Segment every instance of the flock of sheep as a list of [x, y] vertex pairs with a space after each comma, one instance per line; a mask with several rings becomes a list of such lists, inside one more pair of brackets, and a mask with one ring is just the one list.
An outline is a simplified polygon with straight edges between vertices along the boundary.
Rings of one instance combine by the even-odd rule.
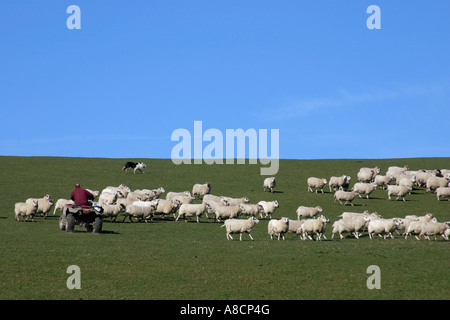
[[[133, 190], [123, 184], [117, 187], [109, 186], [100, 191], [88, 190], [98, 199], [98, 203], [103, 207], [103, 217], [115, 221], [121, 212], [125, 212], [123, 221], [128, 218], [130, 222], [141, 219], [147, 222], [157, 216], [173, 215], [176, 221], [193, 217], [198, 223], [204, 214], [208, 219], [212, 215], [215, 221], [225, 220], [222, 226], [226, 229], [226, 238], [232, 240], [232, 234], [239, 233], [241, 241], [243, 233], [247, 233], [252, 241], [251, 231], [259, 222], [258, 218], [268, 218], [268, 233], [271, 238], [284, 239], [284, 233], [295, 233], [304, 240], [326, 238], [324, 234], [329, 220], [323, 215], [316, 217], [322, 210], [320, 206], [312, 207], [299, 206], [296, 211], [297, 220], [286, 218], [272, 219], [272, 215], [279, 206], [278, 201], [262, 201], [252, 204], [247, 197], [237, 198], [211, 195], [211, 183], [195, 184], [192, 191], [176, 192], [167, 192], [165, 199], [161, 198], [165, 188]], [[350, 189], [351, 177], [345, 175], [338, 177], [334, 176], [330, 178], [328, 184], [330, 192], [334, 190], [334, 202], [338, 201], [343, 205], [350, 203], [358, 196], [368, 198], [375, 188], [386, 189], [389, 201], [393, 195], [404, 200], [413, 187], [426, 187], [427, 192], [436, 192], [438, 200], [442, 197], [450, 197], [450, 170], [424, 170], [412, 171], [405, 167], [389, 167], [385, 175], [380, 175], [380, 168], [361, 168], [357, 175], [358, 182]], [[342, 240], [347, 232], [358, 238], [366, 230], [371, 240], [377, 234], [385, 239], [402, 230], [405, 237], [414, 234], [418, 239], [441, 235], [447, 241], [450, 234], [450, 221], [439, 223], [429, 212], [423, 216], [407, 216], [403, 218], [384, 219], [378, 213], [366, 211], [360, 213], [344, 211], [332, 225], [332, 239], [337, 232]], [[40, 214], [46, 217], [53, 205], [52, 197], [48, 194], [41, 198], [31, 198], [22, 203], [15, 203], [15, 219], [19, 221], [21, 216], [33, 219], [35, 215]], [[309, 177], [307, 181], [308, 192], [322, 192], [328, 181], [324, 178]], [[273, 193], [276, 186], [276, 177], [265, 178], [263, 185], [264, 191], [268, 190]], [[53, 214], [74, 202], [66, 199], [58, 199], [54, 207]], [[203, 203], [192, 203], [197, 198], [201, 198]]]

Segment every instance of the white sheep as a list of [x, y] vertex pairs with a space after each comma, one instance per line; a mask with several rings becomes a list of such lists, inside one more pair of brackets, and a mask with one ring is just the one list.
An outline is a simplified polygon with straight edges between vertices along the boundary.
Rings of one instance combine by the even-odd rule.
[[261, 206], [263, 205], [255, 204], [241, 203], [239, 205], [241, 209], [241, 214], [248, 216], [255, 216], [255, 218], [258, 214], [261, 218], [264, 213], [264, 208]]
[[356, 217], [348, 219], [341, 219], [334, 222], [332, 226], [333, 227], [332, 234], [333, 239], [335, 233], [339, 233], [340, 239], [344, 239], [343, 233], [348, 232], [352, 233], [359, 240], [359, 234], [366, 228], [367, 224], [370, 220], [370, 218], [366, 216], [359, 216], [361, 217]]
[[400, 222], [395, 219], [376, 219], [370, 221], [367, 228], [368, 228], [369, 238], [372, 239], [375, 234], [382, 235], [385, 240], [387, 236], [391, 236], [392, 240], [394, 238], [392, 232], [393, 232], [397, 229], [400, 224]]
[[206, 213], [205, 214], [208, 219], [208, 214], [215, 214], [215, 209], [220, 206], [227, 206], [228, 204], [226, 201], [219, 198], [220, 200], [221, 201], [207, 200], [203, 199], [203, 203], [205, 203], [209, 205]]
[[297, 215], [297, 219], [300, 219], [300, 217], [312, 218], [313, 217], [318, 214], [318, 213], [323, 211], [321, 207], [319, 206], [313, 207], [299, 206], [296, 211]]
[[259, 223], [258, 219], [254, 217], [251, 217], [247, 219], [227, 219], [221, 227], [225, 227], [226, 229], [226, 236], [227, 240], [233, 240], [231, 234], [239, 233], [240, 235], [240, 241], [242, 241], [242, 235], [244, 232], [247, 233], [252, 241], [254, 240], [250, 233], [253, 229], [254, 225]]
[[447, 178], [443, 177], [438, 177], [434, 176], [429, 178], [428, 177], [426, 184], [426, 192], [431, 192], [429, 191], [435, 192], [436, 189], [440, 187], [445, 187], [450, 186], [449, 181]]
[[392, 175], [395, 179], [400, 175], [405, 172], [409, 170], [409, 168], [406, 164], [404, 167], [392, 166], [389, 167], [386, 173], [386, 175]]
[[[259, 201], [258, 204], [262, 206], [264, 211], [265, 216], [264, 218], [270, 217], [268, 218], [271, 219], [272, 219], [272, 215], [276, 209], [277, 208], [279, 207], [279, 204], [277, 200], [273, 201]], [[263, 217], [261, 216], [260, 216], [261, 218]]]
[[[349, 201], [352, 206], [354, 206], [353, 205], [352, 201], [359, 195], [358, 192], [352, 191], [343, 191], [339, 190], [335, 192], [334, 197], [334, 202], [335, 204], [337, 199], [340, 203], [341, 204], [346, 205]], [[345, 201], [345, 203], [343, 204], [342, 201]]]
[[102, 217], [107, 218], [105, 217], [110, 217], [110, 221], [112, 221], [113, 217], [115, 222], [116, 221], [118, 214], [119, 216], [120, 211], [126, 208], [126, 206], [122, 204], [115, 204], [111, 205], [107, 204], [103, 204], [101, 207], [103, 208]]
[[362, 168], [358, 171], [357, 176], [358, 181], [363, 182], [370, 182], [374, 181], [374, 179], [380, 172], [380, 167], [376, 166], [378, 167], [370, 168], [365, 168], [367, 167]]
[[105, 192], [108, 193], [116, 193], [120, 199], [120, 197], [126, 198], [129, 192], [131, 192], [131, 189], [127, 186], [123, 184], [122, 184], [117, 187], [112, 186], [108, 186], [104, 189], [103, 189], [101, 193]]
[[289, 219], [288, 228], [288, 233], [296, 233], [298, 237], [297, 231], [306, 220], [295, 220]]
[[310, 240], [314, 239], [310, 236], [314, 234], [316, 235], [316, 241], [319, 241], [322, 235], [323, 235], [326, 240], [326, 238], [324, 234], [326, 227], [326, 226], [329, 221], [329, 219], [322, 215], [315, 219], [309, 219], [305, 220], [305, 221], [297, 231], [297, 234], [302, 234], [303, 238], [303, 240], [306, 240], [307, 235]]
[[246, 197], [238, 198], [234, 198], [222, 196], [221, 199], [226, 201], [228, 204], [229, 205], [238, 205], [242, 203], [248, 203], [249, 201], [250, 200]]
[[440, 198], [441, 197], [445, 197], [449, 198], [449, 202], [450, 200], [450, 187], [438, 187], [436, 190], [437, 199], [439, 202]]
[[419, 170], [416, 175], [416, 185], [420, 187], [426, 186], [426, 181], [427, 183], [428, 178], [435, 176], [436, 176], [436, 173], [431, 171], [423, 170]]
[[222, 200], [222, 197], [220, 196], [209, 194], [207, 194], [203, 196], [203, 201], [210, 200], [214, 201], [219, 202]]
[[211, 183], [209, 182], [204, 183], [206, 184], [196, 184], [194, 185], [192, 190], [192, 194], [194, 197], [197, 196], [203, 197], [207, 194], [210, 194], [211, 190]]
[[91, 193], [94, 197], [95, 198], [99, 196], [100, 192], [97, 190], [93, 190], [86, 188], [87, 191]]
[[112, 192], [107, 191], [103, 190], [99, 197], [99, 201], [98, 201], [101, 205], [106, 204], [114, 204], [118, 198], [124, 198], [120, 191]]
[[374, 184], [375, 183], [377, 187], [380, 187], [380, 189], [385, 189], [393, 179], [393, 176], [391, 175], [377, 175], [374, 180]]
[[132, 218], [133, 216], [136, 220], [139, 218], [143, 218], [146, 223], [148, 218], [152, 218], [154, 213], [156, 210], [157, 204], [155, 203], [151, 204], [147, 206], [135, 204], [137, 203], [135, 201], [134, 203], [127, 206], [125, 216], [122, 222], [124, 222], [127, 217], [129, 218], [130, 222], [132, 222], [131, 216]]
[[447, 223], [429, 222], [423, 222], [425, 223], [421, 224], [421, 228], [418, 239], [420, 240], [421, 236], [425, 236], [428, 240], [430, 240], [429, 236], [434, 236], [434, 237], [436, 241], [436, 236], [440, 235], [445, 239], [443, 240], [448, 240], [448, 238], [445, 232], [449, 229], [449, 225]]
[[32, 220], [34, 223], [34, 215], [36, 214], [38, 205], [38, 201], [36, 200], [32, 200], [31, 203], [32, 204], [28, 203], [21, 202], [15, 203], [15, 210], [14, 208], [15, 216], [15, 220], [20, 221], [20, 216], [22, 216], [26, 217], [25, 220], [26, 222], [30, 216]]
[[171, 191], [166, 194], [166, 200], [174, 200], [172, 199], [179, 196], [184, 197], [190, 197], [192, 196], [190, 192], [189, 191], [179, 192], [173, 192]]
[[48, 213], [53, 205], [53, 200], [52, 200], [50, 195], [48, 194], [41, 198], [29, 198], [24, 202], [28, 204], [33, 204], [33, 201], [37, 201], [38, 203], [36, 214], [44, 215], [44, 218], [46, 218]]
[[355, 183], [352, 189], [352, 191], [357, 192], [360, 198], [362, 198], [361, 194], [365, 194], [367, 199], [369, 199], [369, 195], [375, 190], [376, 186], [376, 184], [374, 183], [368, 183], [358, 182], [360, 183]]
[[70, 205], [74, 204], [74, 201], [72, 200], [66, 199], [60, 198], [62, 199], [58, 199], [55, 205], [53, 215], [55, 215], [57, 209], [58, 209], [62, 211], [66, 205]]
[[411, 190], [411, 188], [404, 186], [389, 185], [387, 189], [388, 199], [391, 200], [391, 196], [397, 196], [396, 200], [399, 200], [397, 199], [402, 198], [404, 202], [405, 200], [406, 193], [407, 195]]
[[265, 179], [263, 183], [263, 188], [265, 192], [267, 188], [269, 190], [270, 190], [271, 193], [273, 193], [273, 189], [275, 188], [276, 184], [276, 178], [274, 177], [269, 177]]
[[331, 176], [329, 180], [329, 191], [331, 192], [333, 187], [333, 190], [336, 191], [336, 187], [340, 190], [347, 189], [350, 184], [351, 178], [350, 176], [343, 175], [341, 176]]
[[178, 200], [172, 200], [160, 199], [156, 208], [155, 213], [156, 214], [163, 215], [161, 216], [165, 217], [165, 215], [173, 214], [173, 215], [175, 219], [175, 213], [178, 209], [182, 203]]
[[279, 241], [281, 236], [283, 240], [285, 240], [284, 235], [284, 233], [288, 232], [288, 228], [289, 218], [285, 217], [280, 218], [282, 219], [271, 219], [268, 224], [268, 235], [269, 233], [271, 239], [273, 240], [273, 235], [276, 235], [278, 238]]
[[197, 224], [198, 222], [199, 224], [199, 219], [205, 212], [206, 214], [209, 205], [207, 203], [197, 204], [190, 204], [184, 203], [179, 207], [178, 214], [178, 215], [176, 219], [177, 222], [180, 217], [183, 217], [186, 223], [187, 222], [186, 218], [189, 217], [196, 217]]
[[220, 223], [220, 219], [228, 219], [237, 218], [241, 212], [241, 208], [240, 205], [231, 205], [229, 206], [219, 206], [214, 209], [215, 219], [215, 221], [219, 221]]
[[318, 190], [321, 190], [322, 194], [323, 193], [323, 189], [327, 182], [327, 180], [323, 178], [310, 177], [307, 179], [308, 191], [314, 192], [313, 191], [313, 189], [314, 187], [316, 194]]
[[381, 219], [382, 217], [381, 215], [376, 212], [370, 212], [367, 210], [365, 210], [365, 211], [361, 213], [351, 212], [344, 212], [340, 215], [338, 217], [342, 219], [351, 219], [357, 217], [367, 217], [370, 219]]

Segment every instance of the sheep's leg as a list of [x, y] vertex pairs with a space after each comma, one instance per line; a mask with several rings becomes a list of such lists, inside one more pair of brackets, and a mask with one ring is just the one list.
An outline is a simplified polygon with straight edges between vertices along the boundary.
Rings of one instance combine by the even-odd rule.
[[248, 233], [251, 240], [254, 241], [254, 240], [250, 233]]

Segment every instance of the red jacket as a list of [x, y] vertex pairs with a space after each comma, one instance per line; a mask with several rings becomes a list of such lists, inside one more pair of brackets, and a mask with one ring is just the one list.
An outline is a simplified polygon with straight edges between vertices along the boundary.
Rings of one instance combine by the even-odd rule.
[[77, 205], [89, 205], [88, 199], [89, 200], [93, 200], [94, 198], [94, 196], [88, 191], [80, 187], [78, 187], [73, 190], [71, 194], [71, 200], [73, 200], [76, 206]]

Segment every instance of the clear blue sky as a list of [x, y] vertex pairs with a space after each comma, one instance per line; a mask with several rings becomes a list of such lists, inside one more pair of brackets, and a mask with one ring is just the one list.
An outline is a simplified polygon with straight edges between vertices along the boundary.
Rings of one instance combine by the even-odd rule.
[[[31, 1], [5, 0], [0, 2], [0, 102], [3, 116], [0, 128], [0, 155], [105, 157], [120, 158], [169, 158], [175, 143], [169, 139], [177, 127], [193, 131], [194, 120], [203, 120], [203, 129], [216, 128], [225, 133], [225, 129], [280, 129], [280, 159], [427, 157], [450, 156], [450, 1], [380, 0], [239, 0], [171, 0], [113, 1], [85, 0]], [[66, 8], [73, 3], [81, 8], [81, 30], [68, 30]], [[366, 8], [373, 3], [381, 8], [381, 30], [368, 30]]]

